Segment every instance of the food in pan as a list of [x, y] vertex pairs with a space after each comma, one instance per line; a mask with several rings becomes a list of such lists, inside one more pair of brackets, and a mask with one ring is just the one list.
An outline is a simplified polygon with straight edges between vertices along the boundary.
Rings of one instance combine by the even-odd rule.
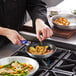
[[59, 24], [60, 25], [67, 26], [71, 23], [64, 17], [59, 17], [61, 18], [58, 18], [54, 20], [53, 19], [53, 23]]
[[36, 46], [34, 47], [30, 47], [29, 50], [30, 53], [38, 55], [42, 55], [51, 53], [55, 50], [51, 49], [49, 51], [49, 46]]
[[23, 76], [27, 75], [33, 70], [33, 66], [31, 64], [21, 63], [17, 61], [14, 61], [6, 65], [0, 65], [0, 75], [5, 76]]

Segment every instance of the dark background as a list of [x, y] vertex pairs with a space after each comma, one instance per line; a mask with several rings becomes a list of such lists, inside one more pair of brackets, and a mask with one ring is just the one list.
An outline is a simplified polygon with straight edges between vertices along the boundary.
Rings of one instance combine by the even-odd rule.
[[[55, 6], [61, 2], [65, 0], [43, 0], [47, 5], [47, 7], [51, 7]], [[30, 19], [29, 15], [28, 14], [27, 12], [27, 21], [31, 20]]]

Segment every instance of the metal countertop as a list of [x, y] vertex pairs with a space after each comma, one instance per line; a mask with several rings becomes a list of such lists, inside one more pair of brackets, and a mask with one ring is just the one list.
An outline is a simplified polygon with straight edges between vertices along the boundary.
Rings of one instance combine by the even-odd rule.
[[2, 48], [0, 48], [0, 58], [6, 57], [11, 55], [21, 46], [17, 45], [13, 45], [12, 43], [7, 43], [5, 46], [4, 44]]

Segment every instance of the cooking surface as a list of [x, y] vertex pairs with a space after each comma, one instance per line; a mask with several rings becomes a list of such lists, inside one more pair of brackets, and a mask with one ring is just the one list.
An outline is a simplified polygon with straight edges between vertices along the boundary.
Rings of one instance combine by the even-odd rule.
[[[46, 59], [43, 59], [39, 58], [41, 59], [35, 58], [39, 63], [40, 67], [38, 71], [36, 72], [34, 76], [75, 76], [76, 74], [76, 51], [73, 51], [64, 49], [57, 47], [56, 52], [51, 56]], [[25, 47], [20, 49], [21, 50], [17, 50], [17, 52], [13, 53], [12, 56], [23, 56], [30, 57], [27, 53], [26, 55], [25, 48], [27, 48], [25, 45]], [[49, 43], [51, 42], [46, 42]]]
[[[64, 49], [57, 47], [56, 51], [53, 55], [46, 59], [35, 59], [39, 62], [40, 66], [40, 67], [36, 74], [33, 76], [71, 76], [75, 74], [76, 69], [75, 65], [76, 67], [76, 60], [75, 62], [76, 58], [76, 52], [74, 51], [72, 51]], [[2, 57], [6, 56], [10, 56], [12, 54], [14, 56], [23, 56], [30, 57], [25, 53], [25, 49], [26, 47], [21, 49], [20, 50], [21, 46], [11, 44], [10, 42], [9, 44], [5, 45], [7, 46], [1, 49], [3, 50], [0, 50], [1, 51], [0, 56]], [[51, 43], [51, 41], [46, 41], [47, 43]]]
[[[53, 70], [52, 70], [57, 63], [59, 63], [60, 60], [68, 54], [69, 50], [64, 49], [60, 48], [57, 47], [56, 51], [53, 55], [46, 59], [40, 59], [42, 58], [39, 59], [35, 58], [39, 63], [40, 67], [38, 71], [36, 72], [34, 76], [59, 76], [60, 73], [56, 75], [54, 74]], [[19, 50], [16, 51], [18, 52], [16, 52], [11, 56], [23, 56], [30, 57], [27, 53], [26, 55], [25, 48], [28, 48], [26, 47], [25, 47]], [[63, 74], [60, 76], [65, 76]], [[67, 76], [67, 75], [66, 74], [66, 76]]]

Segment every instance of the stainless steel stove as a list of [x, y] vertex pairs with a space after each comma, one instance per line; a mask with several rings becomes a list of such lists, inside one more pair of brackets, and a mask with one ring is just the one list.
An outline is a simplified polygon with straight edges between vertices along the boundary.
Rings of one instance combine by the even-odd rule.
[[[33, 75], [36, 76], [74, 76], [76, 71], [76, 65], [75, 67], [76, 63], [76, 59], [75, 61], [76, 57], [76, 52], [74, 51], [72, 51], [64, 49], [57, 47], [56, 51], [53, 55], [46, 59], [37, 59], [36, 57], [36, 59], [39, 63], [40, 66], [38, 71]], [[22, 47], [24, 48], [20, 47], [14, 54], [11, 55], [14, 56], [23, 56], [30, 57], [30, 56], [26, 54], [25, 50], [26, 46]], [[49, 41], [48, 43], [50, 43]]]

